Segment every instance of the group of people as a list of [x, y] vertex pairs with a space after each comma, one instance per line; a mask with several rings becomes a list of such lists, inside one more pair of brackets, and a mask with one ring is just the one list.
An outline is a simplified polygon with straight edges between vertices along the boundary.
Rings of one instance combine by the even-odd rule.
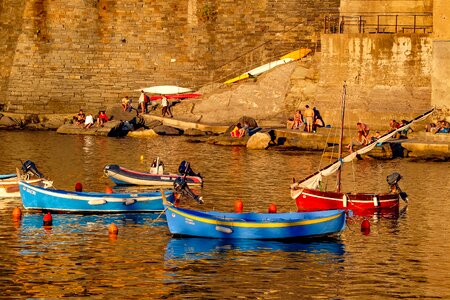
[[436, 123], [431, 123], [426, 125], [425, 128], [426, 132], [431, 132], [436, 134], [439, 133], [450, 133], [450, 124], [449, 122], [445, 120], [441, 120]]
[[[363, 145], [364, 146], [376, 141], [381, 137], [380, 131], [376, 131], [375, 135], [369, 137], [370, 129], [368, 125], [362, 122], [357, 122], [356, 125], [358, 133], [357, 137], [357, 141], [359, 145]], [[395, 119], [391, 119], [389, 123], [389, 128], [387, 132], [392, 132], [402, 127], [409, 122], [405, 120], [401, 120], [399, 123]], [[408, 133], [414, 131], [409, 127], [396, 133], [392, 138], [407, 138]], [[351, 144], [346, 147], [350, 149]]]
[[[94, 124], [94, 116], [90, 113], [86, 115], [82, 109], [80, 109], [79, 113], [75, 116], [73, 118], [75, 125], [80, 126], [81, 126], [86, 129], [91, 128]], [[96, 122], [98, 126], [103, 127], [105, 123], [109, 121], [109, 117], [107, 115], [105, 111], [101, 110], [95, 118], [95, 122]]]
[[[141, 90], [141, 93], [138, 100], [138, 107], [137, 109], [133, 108], [132, 103], [132, 99], [128, 97], [130, 96], [125, 96], [121, 101], [122, 111], [126, 111], [130, 112], [134, 109], [136, 110], [138, 114], [144, 114], [149, 112], [149, 105], [151, 101], [150, 97], [143, 91], [145, 90]], [[167, 97], [163, 95], [161, 99], [162, 113], [163, 118], [167, 115], [171, 117], [172, 118], [173, 116], [171, 108], [171, 104]], [[153, 109], [157, 107], [155, 105], [155, 107]]]
[[296, 111], [292, 120], [293, 122], [290, 129], [300, 129], [304, 125], [304, 131], [309, 132], [316, 132], [318, 127], [322, 127], [326, 126], [320, 113], [316, 107], [312, 108], [306, 104], [304, 114], [299, 110]]

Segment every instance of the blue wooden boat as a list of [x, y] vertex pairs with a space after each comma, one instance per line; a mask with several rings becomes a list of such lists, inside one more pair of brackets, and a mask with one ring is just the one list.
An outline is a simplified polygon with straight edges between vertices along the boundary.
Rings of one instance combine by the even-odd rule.
[[48, 189], [29, 184], [23, 181], [19, 181], [19, 188], [24, 208], [28, 210], [34, 210], [73, 213], [112, 213], [135, 212], [156, 212], [164, 210], [162, 199], [163, 195], [169, 203], [174, 202], [174, 196], [172, 191], [137, 193], [112, 193], [114, 194], [95, 192], [82, 192]]
[[323, 236], [335, 234], [340, 232], [345, 228], [346, 222], [346, 215], [345, 210], [333, 210], [310, 212], [265, 213], [233, 213], [212, 211], [208, 212], [204, 212], [176, 207], [170, 204], [166, 204], [166, 218], [170, 232], [175, 235], [215, 238], [246, 239], [276, 240], [281, 239], [294, 239], [298, 238]]

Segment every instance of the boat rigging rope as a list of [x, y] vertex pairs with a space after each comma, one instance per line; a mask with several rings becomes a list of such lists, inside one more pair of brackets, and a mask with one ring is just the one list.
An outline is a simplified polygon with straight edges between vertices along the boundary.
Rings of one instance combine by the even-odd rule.
[[168, 208], [167, 206], [157, 217], [157, 218], [150, 223], [150, 225], [154, 225], [159, 219], [162, 215], [163, 214], [165, 213]]

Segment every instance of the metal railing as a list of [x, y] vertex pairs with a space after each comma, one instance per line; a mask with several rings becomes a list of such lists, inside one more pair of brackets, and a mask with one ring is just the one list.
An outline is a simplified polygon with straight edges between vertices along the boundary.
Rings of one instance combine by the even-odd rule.
[[402, 33], [432, 33], [433, 29], [433, 16], [431, 13], [415, 14], [402, 14], [375, 14], [353, 15], [333, 15], [324, 17], [324, 33], [330, 34], [337, 33], [385, 33], [389, 34]]

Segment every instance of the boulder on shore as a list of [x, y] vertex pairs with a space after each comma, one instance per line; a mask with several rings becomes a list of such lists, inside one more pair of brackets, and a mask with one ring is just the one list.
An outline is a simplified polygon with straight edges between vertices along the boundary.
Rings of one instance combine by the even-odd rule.
[[247, 149], [259, 150], [263, 150], [268, 148], [272, 139], [269, 133], [264, 132], [266, 133], [257, 132], [248, 139], [247, 146], [246, 144]]

